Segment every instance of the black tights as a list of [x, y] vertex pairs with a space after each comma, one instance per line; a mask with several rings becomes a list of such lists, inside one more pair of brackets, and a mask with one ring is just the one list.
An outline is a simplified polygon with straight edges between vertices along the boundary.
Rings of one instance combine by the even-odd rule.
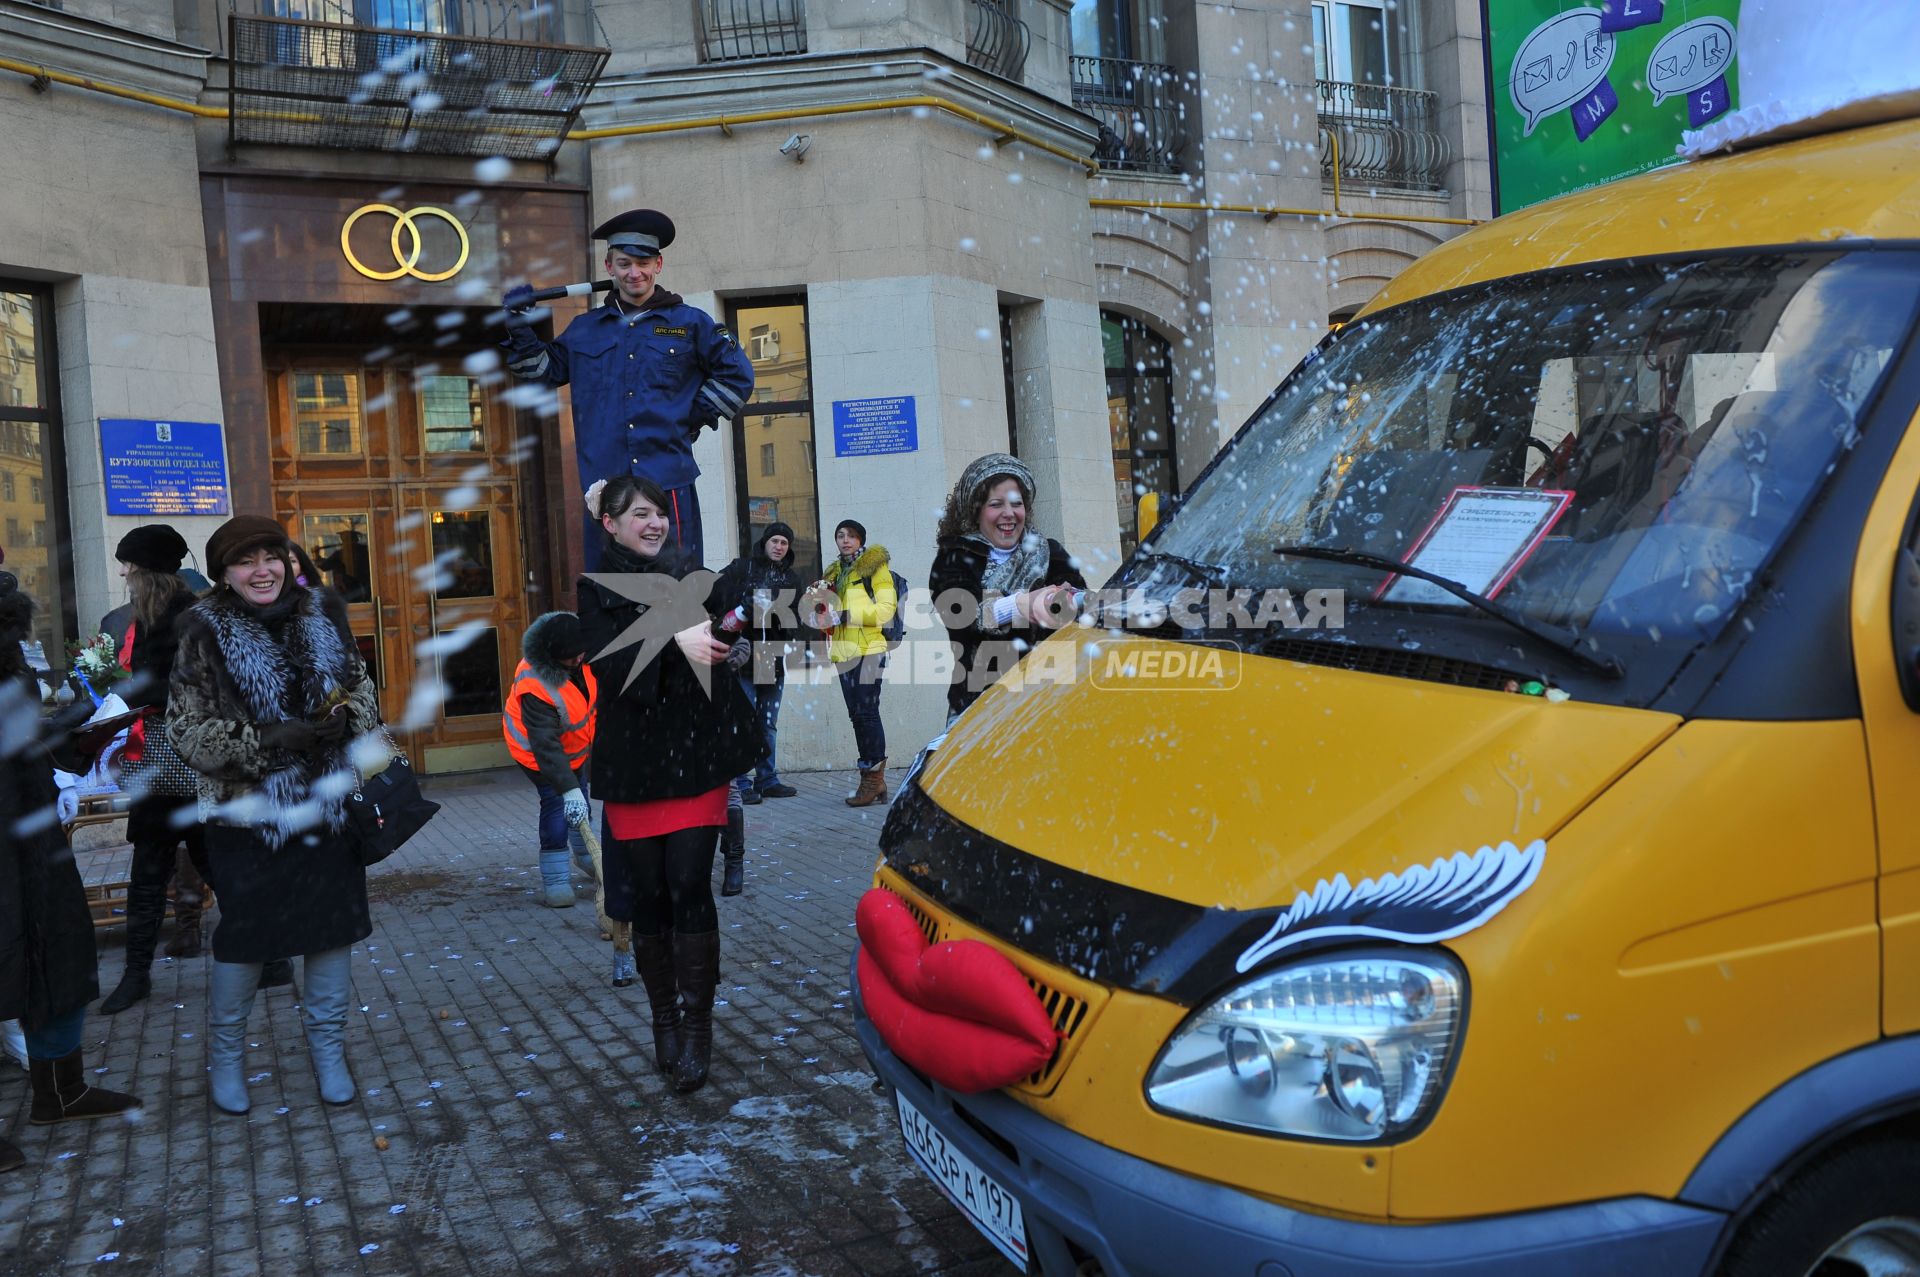
[[608, 841], [603, 858], [603, 871], [613, 869], [607, 876], [607, 913], [617, 919], [624, 913], [639, 935], [659, 935], [669, 930], [684, 934], [717, 932], [717, 912], [711, 886], [712, 867], [719, 831], [715, 826], [700, 826], [644, 839]]

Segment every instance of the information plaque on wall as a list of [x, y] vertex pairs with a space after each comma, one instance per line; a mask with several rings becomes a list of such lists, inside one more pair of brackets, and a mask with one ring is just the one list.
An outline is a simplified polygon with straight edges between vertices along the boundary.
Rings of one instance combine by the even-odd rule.
[[176, 516], [185, 515], [225, 515], [230, 513], [222, 427], [215, 423], [103, 418], [100, 423], [102, 460], [108, 515]]
[[832, 402], [835, 451], [837, 457], [877, 455], [917, 451], [918, 444], [914, 396], [891, 397]]

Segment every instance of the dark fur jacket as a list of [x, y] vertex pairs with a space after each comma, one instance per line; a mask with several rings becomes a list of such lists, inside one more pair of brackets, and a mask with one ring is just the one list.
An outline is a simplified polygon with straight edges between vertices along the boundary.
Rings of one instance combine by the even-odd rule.
[[[354, 645], [344, 604], [332, 591], [288, 585], [279, 602], [257, 610], [223, 587], [185, 613], [170, 686], [167, 731], [176, 751], [198, 773], [201, 819], [255, 827], [270, 846], [280, 846], [298, 832], [339, 832], [345, 825], [345, 797], [357, 787], [358, 775], [348, 755], [355, 739], [380, 727], [377, 692]], [[263, 747], [260, 737], [261, 724], [318, 719], [342, 696], [348, 708], [352, 730], [347, 742], [311, 756]], [[385, 759], [358, 758], [368, 774], [384, 768]]]

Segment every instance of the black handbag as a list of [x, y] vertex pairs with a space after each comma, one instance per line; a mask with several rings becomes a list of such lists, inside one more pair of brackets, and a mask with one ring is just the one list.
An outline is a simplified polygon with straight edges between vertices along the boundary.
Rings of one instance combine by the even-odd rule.
[[405, 755], [397, 751], [385, 770], [366, 780], [347, 801], [346, 810], [358, 857], [363, 866], [371, 866], [384, 860], [427, 824], [440, 809], [440, 805], [425, 798], [416, 775]]

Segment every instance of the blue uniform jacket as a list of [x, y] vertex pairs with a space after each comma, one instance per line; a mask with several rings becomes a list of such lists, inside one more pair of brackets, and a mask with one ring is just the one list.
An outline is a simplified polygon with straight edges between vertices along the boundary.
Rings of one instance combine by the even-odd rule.
[[691, 441], [702, 426], [737, 414], [751, 395], [755, 377], [749, 359], [725, 327], [672, 292], [656, 289], [644, 311], [625, 315], [610, 302], [574, 318], [556, 341], [509, 355], [508, 368], [517, 377], [554, 386], [571, 385], [576, 449], [582, 485], [624, 473], [646, 477], [668, 489], [691, 485], [699, 471], [692, 454]]

